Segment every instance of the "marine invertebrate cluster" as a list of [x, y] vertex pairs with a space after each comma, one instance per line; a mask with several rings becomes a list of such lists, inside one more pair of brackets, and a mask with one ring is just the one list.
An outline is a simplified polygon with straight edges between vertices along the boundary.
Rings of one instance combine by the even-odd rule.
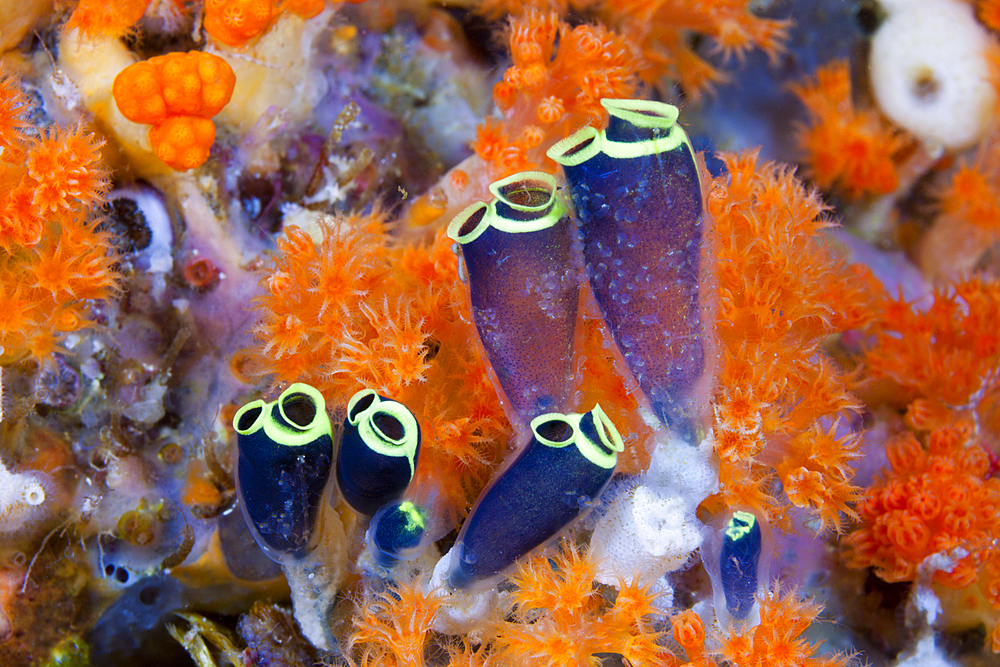
[[511, 616], [497, 624], [498, 646], [501, 657], [514, 662], [549, 665], [574, 664], [585, 665], [595, 663], [594, 653], [615, 652], [634, 665], [670, 664], [672, 656], [662, 643], [663, 633], [654, 623], [658, 593], [646, 585], [623, 586], [612, 604], [605, 604], [592, 584], [596, 567], [587, 555], [570, 544], [563, 544], [563, 550], [553, 558], [540, 556], [526, 561], [510, 580], [516, 588], [510, 597]]
[[6, 189], [0, 201], [0, 352], [1, 362], [9, 363], [29, 357], [41, 359], [58, 350], [64, 336], [87, 326], [90, 319], [87, 300], [111, 297], [119, 286], [114, 267], [117, 251], [111, 234], [100, 227], [100, 218], [94, 209], [108, 191], [107, 171], [100, 158], [100, 144], [82, 123], [72, 127], [54, 125], [37, 133], [28, 125], [28, 100], [13, 77], [5, 74], [0, 81], [0, 181]]
[[440, 603], [437, 597], [422, 590], [419, 584], [400, 584], [388, 586], [384, 591], [365, 590], [357, 606], [359, 612], [352, 620], [352, 628], [344, 645], [344, 650], [353, 657], [354, 663], [362, 667], [390, 664], [416, 667], [424, 664], [423, 653], [426, 637], [431, 631], [434, 615]]
[[741, 628], [728, 636], [719, 638], [718, 661], [707, 654], [706, 630], [700, 618], [688, 611], [673, 617], [675, 639], [685, 649], [691, 665], [733, 664], [746, 665], [764, 664], [785, 667], [844, 667], [851, 663], [851, 655], [844, 653], [820, 653], [820, 645], [802, 639], [801, 635], [822, 610], [821, 606], [812, 601], [799, 599], [794, 592], [774, 586], [759, 596], [761, 624], [748, 628]]
[[[983, 275], [976, 275], [952, 284], [939, 286], [933, 290], [933, 302], [926, 308], [907, 302], [901, 297], [885, 300], [875, 327], [875, 342], [865, 353], [865, 367], [871, 377], [891, 380], [904, 390], [898, 399], [914, 406], [913, 425], [922, 430], [947, 425], [953, 419], [970, 418], [995, 433], [1000, 425], [1000, 347], [994, 329], [1000, 315], [1000, 281]], [[921, 398], [919, 406], [910, 402]]]
[[[914, 581], [923, 576], [944, 588], [972, 592], [967, 598], [945, 599], [949, 607], [956, 606], [985, 619], [992, 628], [992, 651], [1000, 652], [1000, 571], [995, 544], [1000, 531], [1000, 481], [993, 475], [994, 465], [990, 452], [976, 439], [968, 421], [937, 427], [920, 440], [911, 432], [900, 433], [885, 445], [891, 468], [866, 490], [864, 501], [858, 506], [862, 524], [848, 535], [845, 552], [846, 564], [855, 568], [873, 567], [880, 578], [887, 581]], [[976, 612], [980, 599], [992, 613]]]
[[876, 109], [860, 108], [853, 102], [849, 68], [846, 60], [827, 64], [816, 71], [812, 79], [795, 84], [792, 89], [806, 107], [810, 117], [809, 123], [799, 129], [798, 141], [805, 152], [805, 161], [808, 177], [822, 189], [835, 191], [851, 199], [894, 192], [900, 184], [899, 163], [903, 152], [912, 147], [912, 139], [888, 121]]
[[[97, 35], [102, 34], [118, 36], [124, 33], [138, 22], [146, 12], [151, 0], [128, 0], [120, 3], [110, 4], [96, 0], [80, 0], [65, 25], [65, 30], [72, 30], [77, 29], [87, 35]], [[167, 0], [180, 7], [183, 3]]]
[[176, 170], [183, 171], [197, 167], [204, 163], [215, 140], [215, 126], [211, 119], [230, 102], [237, 79], [228, 63], [222, 57], [199, 51], [172, 53], [129, 65], [114, 78], [113, 95], [119, 109], [126, 118], [137, 123], [151, 125], [148, 136], [150, 145], [162, 161]]
[[[845, 655], [823, 655], [801, 635], [820, 610], [768, 577], [794, 577], [828, 603], [838, 641], [863, 647], [873, 663], [906, 650], [909, 637], [887, 642], [862, 620], [846, 579], [883, 592], [873, 577], [916, 576], [912, 589], [943, 602], [934, 632], [975, 644], [978, 624], [995, 627], [1000, 560], [993, 542], [998, 411], [995, 287], [995, 139], [918, 177], [934, 156], [870, 108], [846, 76], [861, 64], [836, 62], [795, 88], [811, 116], [799, 132], [811, 155], [805, 175], [849, 205], [834, 213], [784, 167], [745, 153], [727, 155], [714, 182], [667, 104], [607, 96], [680, 96], [695, 147], [738, 143], [746, 136], [723, 95], [711, 117], [693, 98], [725, 78], [728, 63], [757, 48], [773, 59], [788, 44], [780, 74], [741, 86], [741, 106], [776, 78], [842, 51], [816, 47], [827, 25], [793, 35], [781, 12], [809, 21], [801, 3], [829, 8], [827, 0], [683, 2], [472, 1], [459, 10], [374, 0], [357, 7], [314, 2], [121, 2], [115, 14], [82, 0], [68, 25], [43, 19], [2, 61], [26, 80], [0, 79], [0, 241], [1, 485], [14, 490], [0, 519], [0, 663], [46, 665], [90, 655], [94, 664], [143, 663], [142, 648], [184, 606], [190, 628], [171, 634], [200, 660], [267, 663], [439, 664], [844, 665]], [[925, 277], [954, 279], [917, 302], [885, 297], [867, 269], [842, 260], [841, 241], [887, 285], [921, 286], [902, 254], [886, 259], [849, 235], [898, 203], [902, 248], [920, 260]], [[213, 103], [236, 77], [231, 102], [216, 115], [219, 160], [191, 175], [164, 168], [145, 143], [194, 149], [191, 164], [204, 159]], [[864, 492], [851, 479], [862, 455], [873, 456], [888, 431], [892, 467]], [[384, 63], [417, 47], [441, 54], [433, 77], [402, 76]], [[852, 519], [851, 541], [870, 576], [845, 572], [833, 561], [835, 533]], [[444, 102], [475, 97], [495, 83], [496, 118]], [[206, 610], [243, 617], [233, 641], [199, 615]], [[453, 229], [467, 249], [456, 248], [441, 226], [470, 200], [487, 195]], [[432, 124], [436, 158], [413, 149], [412, 133]], [[180, 55], [173, 79], [156, 59], [165, 48], [200, 48]], [[209, 51], [225, 53], [231, 69], [203, 77]], [[934, 73], [909, 93], [948, 98]], [[952, 237], [972, 244], [948, 255], [940, 229], [957, 221]], [[250, 604], [291, 594], [293, 612]], [[995, 26], [993, 1], [976, 2], [980, 22]], [[469, 128], [481, 120], [476, 156], [464, 151]], [[465, 9], [513, 13], [501, 26]], [[121, 111], [163, 125], [154, 133], [119, 116]], [[238, 485], [251, 530], [231, 506]], [[73, 635], [58, 647], [53, 637], [73, 621]], [[780, 545], [772, 570], [767, 526]], [[114, 205], [97, 213], [114, 178]], [[149, 60], [111, 82], [139, 54]], [[963, 516], [962, 498], [984, 501]], [[542, 170], [493, 181], [530, 165]], [[362, 158], [337, 169], [356, 146]], [[886, 598], [885, 618], [901, 610]]]
[[474, 342], [474, 332], [462, 318], [463, 289], [456, 272], [457, 261], [443, 233], [430, 244], [393, 245], [380, 212], [363, 218], [333, 220], [320, 226], [322, 241], [318, 244], [303, 230], [289, 226], [279, 239], [273, 267], [264, 277], [265, 293], [257, 300], [263, 316], [256, 329], [260, 344], [234, 359], [239, 374], [255, 378], [270, 373], [279, 381], [303, 380], [318, 388], [336, 409], [343, 409], [359, 387], [367, 387], [384, 396], [391, 396], [413, 412], [424, 434], [415, 485], [429, 481], [442, 495], [442, 505], [463, 514], [483, 484], [508, 426]]
[[[759, 164], [755, 154], [723, 155], [728, 173], [709, 194], [708, 207], [716, 222], [719, 291], [718, 332], [722, 358], [714, 407], [716, 448], [721, 460], [720, 479], [725, 507], [748, 507], [779, 526], [788, 526], [786, 508], [790, 505], [810, 509], [821, 527], [841, 530], [841, 512], [851, 516], [858, 491], [852, 484], [852, 462], [858, 455], [858, 435], [840, 429], [840, 422], [861, 407], [849, 390], [846, 376], [821, 348], [825, 337], [870, 322], [875, 314], [875, 298], [881, 290], [865, 267], [849, 266], [821, 241], [819, 233], [835, 223], [825, 217], [826, 206], [785, 168], [771, 164]], [[768, 491], [773, 473], [781, 482], [784, 494], [773, 497]]]
[[1000, 136], [993, 132], [982, 142], [973, 155], [962, 158], [936, 193], [940, 211], [928, 233], [922, 238], [916, 249], [918, 263], [933, 279], [951, 282], [961, 282], [976, 270], [1000, 236], [1000, 189], [997, 185], [1000, 174], [1000, 158], [995, 147]]

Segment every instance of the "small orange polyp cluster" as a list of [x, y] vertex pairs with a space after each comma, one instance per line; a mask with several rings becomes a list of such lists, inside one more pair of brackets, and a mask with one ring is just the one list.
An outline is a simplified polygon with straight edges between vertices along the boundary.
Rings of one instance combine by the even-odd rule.
[[899, 182], [899, 162], [902, 154], [914, 145], [913, 139], [894, 126], [874, 109], [857, 109], [853, 103], [849, 69], [846, 61], [836, 61], [816, 71], [815, 80], [804, 81], [791, 87], [808, 111], [811, 123], [798, 129], [798, 141], [805, 153], [806, 164], [811, 177], [823, 190], [835, 190], [852, 199], [868, 195], [888, 194], [897, 189]]
[[751, 49], [761, 49], [774, 63], [782, 49], [791, 22], [755, 16], [751, 9], [755, 3], [748, 0], [660, 0], [656, 2], [645, 0], [618, 0], [598, 3], [597, 14], [604, 24], [629, 38], [650, 66], [638, 73], [646, 83], [664, 90], [677, 81], [687, 96], [696, 97], [716, 83], [727, 79], [727, 74], [715, 66], [719, 59], [707, 60], [702, 57], [702, 49], [693, 47], [692, 34], [703, 35], [711, 45], [710, 50], [721, 55], [721, 60], [726, 61], [734, 57], [741, 61]]
[[637, 86], [636, 72], [645, 66], [623, 37], [597, 25], [570, 26], [555, 14], [528, 10], [511, 20], [509, 43], [513, 62], [493, 91], [494, 100], [504, 115], [503, 122], [488, 117], [478, 130], [474, 148], [479, 156], [489, 163], [491, 177], [499, 178], [521, 170], [536, 168], [544, 161], [544, 150], [585, 123], [603, 115], [600, 99], [631, 97]]
[[111, 233], [101, 230], [93, 209], [103, 201], [109, 187], [108, 173], [99, 156], [102, 142], [83, 124], [72, 127], [53, 126], [34, 133], [28, 120], [29, 101], [16, 80], [0, 73], [0, 182], [4, 187], [0, 189], [0, 365], [28, 358], [41, 359], [59, 350], [64, 335], [87, 326], [90, 310], [86, 300], [111, 297], [118, 288], [117, 255]]
[[204, 29], [217, 42], [233, 47], [241, 47], [266, 32], [274, 20], [282, 10], [287, 10], [303, 18], [312, 18], [321, 12], [325, 5], [324, 0], [289, 0], [283, 4], [272, 0], [205, 0]]
[[[723, 635], [714, 627], [707, 633], [702, 619], [692, 610], [681, 612], [671, 618], [674, 639], [684, 650], [688, 659], [680, 667], [715, 667], [719, 665], [768, 665], [776, 667], [844, 667], [852, 662], [849, 654], [820, 651], [820, 644], [811, 643], [800, 637], [823, 609], [820, 605], [810, 600], [799, 599], [794, 591], [784, 591], [777, 587], [765, 592], [759, 599], [761, 614], [760, 624], [752, 627], [737, 627], [732, 634]], [[718, 648], [713, 652], [706, 645], [706, 634], [713, 635]]]
[[149, 140], [158, 157], [175, 170], [182, 171], [198, 167], [206, 161], [215, 137], [215, 127], [211, 119], [230, 101], [235, 85], [235, 74], [227, 62], [218, 56], [198, 51], [186, 53], [171, 53], [131, 65], [117, 75], [113, 84], [113, 95], [122, 115], [134, 122], [151, 125]]
[[908, 399], [920, 397], [929, 401], [934, 412], [944, 409], [957, 415], [971, 409], [986, 426], [995, 425], [1000, 419], [1000, 381], [996, 369], [1000, 363], [1000, 341], [996, 334], [996, 323], [1000, 321], [1000, 281], [986, 276], [974, 276], [948, 286], [935, 288], [933, 304], [928, 308], [920, 308], [901, 299], [886, 299], [882, 305], [874, 346], [866, 353], [865, 364], [873, 378], [891, 380], [900, 386]]
[[206, 0], [205, 5], [204, 28], [209, 35], [217, 41], [230, 46], [240, 46], [265, 32], [278, 12], [276, 3], [272, 0]]
[[925, 450], [913, 434], [908, 432], [891, 439], [885, 447], [892, 471], [883, 479], [867, 489], [864, 501], [859, 506], [863, 526], [849, 534], [847, 562], [853, 568], [875, 567], [878, 577], [891, 582], [916, 580], [919, 565], [932, 554], [941, 554], [953, 559], [950, 569], [938, 569], [934, 574], [934, 582], [953, 588], [963, 588], [977, 581], [980, 566], [990, 547], [1000, 535], [1000, 480], [990, 477], [990, 457], [981, 445], [969, 442], [972, 428], [953, 426], [930, 432]]

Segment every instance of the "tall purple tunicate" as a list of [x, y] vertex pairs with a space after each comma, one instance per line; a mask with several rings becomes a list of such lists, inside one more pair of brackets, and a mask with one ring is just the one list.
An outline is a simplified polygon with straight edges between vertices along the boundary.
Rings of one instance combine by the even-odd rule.
[[694, 445], [704, 437], [704, 410], [700, 400], [709, 358], [702, 302], [704, 211], [700, 174], [688, 137], [677, 123], [677, 108], [657, 101], [604, 99], [602, 103], [611, 116], [603, 132], [587, 126], [551, 148], [547, 154], [563, 167], [579, 220], [586, 270], [596, 301], [628, 367], [660, 420]]

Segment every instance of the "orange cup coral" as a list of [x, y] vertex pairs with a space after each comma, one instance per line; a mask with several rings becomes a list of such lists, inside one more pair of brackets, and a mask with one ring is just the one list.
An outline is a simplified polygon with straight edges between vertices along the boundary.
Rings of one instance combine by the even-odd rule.
[[206, 0], [204, 7], [204, 29], [217, 42], [232, 47], [241, 47], [258, 37], [267, 31], [282, 11], [288, 11], [305, 19], [312, 18], [320, 13], [325, 7], [325, 0], [286, 0], [282, 2], [275, 0]]
[[231, 99], [236, 80], [233, 70], [225, 60], [215, 55], [197, 51], [186, 53], [171, 53], [131, 65], [120, 72], [114, 80], [112, 92], [119, 109], [126, 118], [134, 122], [152, 125], [149, 134], [150, 143], [160, 159], [176, 170], [183, 171], [199, 166], [205, 162], [215, 138], [215, 127], [211, 120]]
[[873, 566], [878, 576], [887, 582], [916, 580], [918, 567], [931, 555], [941, 553], [951, 559], [950, 569], [938, 569], [934, 574], [934, 582], [952, 588], [963, 588], [979, 579], [979, 565], [1000, 534], [1000, 519], [995, 511], [1000, 502], [1000, 480], [990, 477], [990, 456], [980, 444], [971, 442], [971, 427], [953, 426], [934, 430], [929, 434], [926, 450], [913, 434], [907, 432], [891, 439], [885, 449], [892, 469], [884, 478], [867, 489], [865, 499], [858, 508], [863, 524], [848, 536], [848, 566], [859, 568]]

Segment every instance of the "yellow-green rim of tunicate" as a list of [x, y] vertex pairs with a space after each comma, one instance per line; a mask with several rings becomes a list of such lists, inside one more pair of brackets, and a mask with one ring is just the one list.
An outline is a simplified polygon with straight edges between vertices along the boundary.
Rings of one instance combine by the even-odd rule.
[[[269, 417], [271, 407], [274, 403], [268, 403], [260, 399], [256, 399], [245, 404], [235, 413], [232, 423], [234, 429], [237, 434], [246, 436], [254, 433], [258, 430], [263, 427], [263, 422]], [[260, 411], [250, 424], [244, 428], [240, 428], [240, 423], [245, 414], [255, 409]]]
[[[356, 427], [365, 445], [378, 454], [390, 457], [406, 457], [410, 465], [411, 475], [415, 472], [415, 459], [420, 437], [419, 425], [413, 413], [404, 405], [396, 401], [384, 399], [371, 389], [363, 389], [353, 395], [348, 406], [348, 423]], [[385, 414], [397, 420], [403, 428], [403, 435], [399, 438], [393, 438], [377, 427], [373, 420], [377, 414]], [[363, 410], [354, 414], [354, 408], [361, 400], [372, 397], [371, 403]]]
[[405, 515], [407, 523], [406, 529], [412, 532], [417, 529], [425, 530], [427, 522], [427, 512], [410, 500], [405, 500], [399, 506], [400, 511]]
[[590, 412], [593, 416], [594, 424], [598, 434], [601, 444], [595, 443], [582, 433], [578, 446], [582, 454], [594, 464], [607, 469], [613, 469], [617, 463], [617, 454], [624, 451], [624, 443], [620, 433], [617, 428], [599, 404], [595, 404], [595, 406]]
[[[325, 409], [325, 401], [322, 395], [312, 386], [302, 383], [294, 383], [283, 392], [276, 401], [266, 402], [259, 399], [248, 403], [238, 410], [233, 419], [233, 427], [239, 435], [250, 436], [263, 429], [265, 436], [278, 445], [292, 447], [305, 446], [324, 435], [331, 436], [332, 427]], [[285, 413], [285, 403], [296, 395], [305, 395], [312, 403], [313, 415], [308, 424], [299, 424]], [[243, 428], [239, 426], [242, 417], [253, 408], [261, 410], [250, 426]], [[280, 421], [274, 414], [276, 407]]]
[[[566, 206], [557, 195], [557, 183], [553, 176], [544, 172], [531, 171], [517, 173], [494, 182], [488, 187], [495, 200], [489, 203], [479, 202], [472, 204], [457, 215], [449, 225], [447, 232], [451, 239], [463, 245], [473, 242], [487, 230], [492, 227], [502, 232], [514, 234], [537, 232], [553, 227], [566, 215]], [[504, 193], [502, 189], [522, 181], [526, 187], [547, 194], [543, 203], [535, 205], [521, 204], [514, 201]], [[528, 220], [507, 218], [498, 212], [496, 206], [497, 200], [515, 210], [527, 213], [547, 211], [544, 215]], [[463, 234], [462, 230], [479, 211], [484, 211], [471, 229]]]
[[[757, 517], [753, 514], [749, 512], [738, 510], [730, 517], [725, 529], [725, 533], [730, 540], [734, 542], [738, 541], [744, 537], [752, 531], [757, 521]], [[738, 525], [734, 522], [737, 519], [744, 521], [746, 525]]]
[[[510, 220], [497, 213], [491, 222], [495, 228], [508, 233], [521, 233], [539, 231], [550, 228], [559, 222], [566, 213], [566, 207], [557, 194], [557, 182], [553, 175], [538, 171], [528, 171], [517, 173], [494, 182], [488, 188], [497, 200], [515, 210], [527, 213], [547, 211], [546, 214], [532, 220]], [[543, 203], [535, 205], [519, 204], [512, 199], [505, 189], [519, 183], [525, 183], [525, 190], [530, 189], [546, 193], [546, 197]], [[495, 205], [490, 207], [495, 213]]]
[[[468, 206], [453, 218], [447, 229], [447, 235], [454, 241], [463, 245], [469, 243], [482, 234], [489, 225], [485, 218], [489, 215], [489, 207], [485, 202], [479, 201]], [[463, 226], [467, 224], [473, 217], [473, 216], [481, 212], [482, 214], [471, 231], [466, 233], [461, 232]]]
[[[602, 444], [594, 443], [580, 428], [580, 423], [587, 413], [547, 413], [534, 418], [530, 424], [533, 435], [543, 445], [554, 448], [562, 448], [574, 443], [581, 455], [596, 466], [607, 469], [613, 469], [617, 463], [617, 453], [624, 450], [624, 444], [619, 432], [598, 403], [589, 413], [593, 415], [595, 427]], [[539, 433], [538, 429], [543, 423], [562, 419], [572, 430], [572, 435], [564, 440], [556, 441], [545, 437]]]
[[637, 127], [666, 129], [674, 125], [679, 117], [679, 111], [676, 106], [662, 102], [638, 99], [602, 98], [599, 103], [612, 115], [628, 121]]
[[[602, 99], [601, 103], [611, 115], [626, 120], [639, 127], [669, 129], [668, 133], [664, 136], [637, 142], [618, 142], [610, 139], [603, 133], [601, 139], [601, 150], [608, 156], [618, 159], [630, 159], [672, 151], [682, 144], [686, 145], [693, 158], [694, 151], [686, 132], [676, 123], [679, 113], [677, 108], [666, 103], [643, 100]], [[642, 111], [652, 112], [659, 115], [650, 115]]]
[[[602, 134], [592, 126], [586, 126], [578, 130], [566, 138], [558, 142], [547, 150], [546, 155], [560, 165], [570, 167], [579, 165], [601, 152]], [[572, 152], [568, 152], [579, 146], [589, 140], [588, 144]]]

